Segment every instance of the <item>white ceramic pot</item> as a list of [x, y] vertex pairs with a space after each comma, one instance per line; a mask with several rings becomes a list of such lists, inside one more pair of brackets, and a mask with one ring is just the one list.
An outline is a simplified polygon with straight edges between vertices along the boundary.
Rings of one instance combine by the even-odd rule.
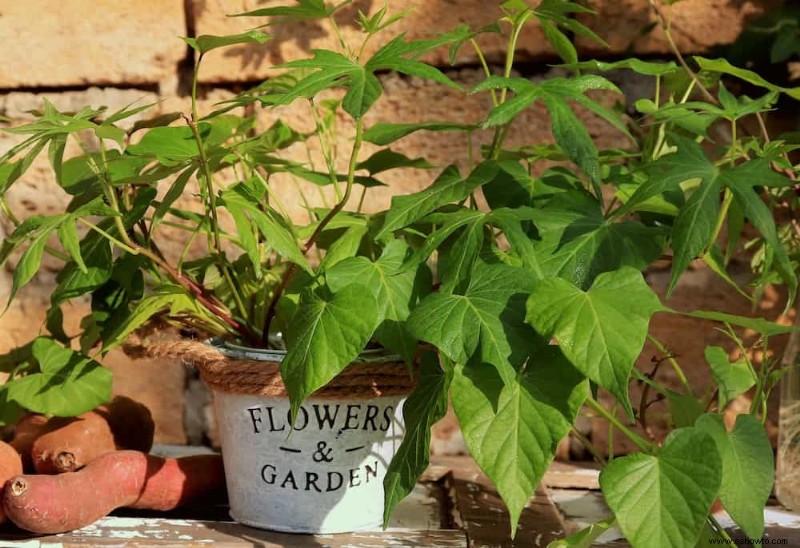
[[[260, 528], [293, 533], [336, 533], [378, 528], [382, 524], [384, 504], [383, 480], [388, 466], [403, 437], [402, 413], [403, 395], [364, 399], [311, 397], [303, 403], [293, 428], [289, 418], [289, 402], [287, 398], [235, 393], [217, 390], [212, 385], [228, 488], [231, 518], [241, 523]], [[283, 359], [280, 352], [217, 347], [224, 354], [232, 358], [274, 362]]]

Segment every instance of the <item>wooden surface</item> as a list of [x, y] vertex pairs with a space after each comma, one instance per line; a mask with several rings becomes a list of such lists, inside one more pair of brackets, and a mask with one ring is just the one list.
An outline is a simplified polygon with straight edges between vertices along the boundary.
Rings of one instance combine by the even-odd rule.
[[[493, 486], [472, 460], [466, 457], [435, 458], [413, 493], [398, 505], [388, 529], [346, 534], [312, 536], [279, 533], [251, 528], [231, 521], [224, 505], [212, 504], [181, 509], [168, 513], [146, 513], [123, 509], [87, 527], [59, 535], [33, 536], [5, 523], [0, 530], [0, 547], [18, 548], [52, 548], [128, 546], [178, 547], [211, 546], [226, 548], [320, 547], [432, 547], [546, 546], [550, 541], [563, 535], [564, 525], [558, 512], [543, 489], [538, 491], [524, 511], [516, 539], [512, 542], [509, 536], [508, 515]], [[564, 484], [563, 472], [554, 475], [554, 481]]]
[[[181, 509], [168, 513], [149, 513], [123, 509], [85, 528], [60, 535], [36, 536], [23, 532], [9, 524], [0, 525], [0, 548], [74, 548], [123, 546], [164, 548], [169, 547], [273, 548], [278, 547], [323, 548], [436, 547], [546, 547], [549, 543], [610, 515], [599, 491], [597, 467], [589, 464], [579, 466], [554, 462], [544, 479], [541, 487], [523, 511], [515, 540], [510, 540], [508, 514], [492, 484], [469, 457], [439, 457], [435, 457], [414, 492], [397, 507], [388, 529], [346, 534], [312, 536], [279, 533], [247, 527], [229, 520], [226, 505], [212, 503]], [[766, 535], [775, 545], [800, 546], [800, 516], [772, 506], [765, 511]], [[617, 529], [612, 529], [599, 539], [606, 548], [628, 547]], [[741, 540], [744, 536], [723, 512], [715, 515], [735, 540]]]

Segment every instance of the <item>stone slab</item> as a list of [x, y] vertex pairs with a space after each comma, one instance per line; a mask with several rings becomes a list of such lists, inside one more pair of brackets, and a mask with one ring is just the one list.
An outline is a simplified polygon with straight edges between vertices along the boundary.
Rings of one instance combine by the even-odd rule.
[[57, 2], [46, 0], [0, 0], [0, 34], [3, 44], [0, 54], [0, 88], [79, 86], [94, 84], [156, 84], [175, 72], [178, 64], [186, 55], [187, 47], [178, 37], [186, 34], [183, 0], [61, 0]]

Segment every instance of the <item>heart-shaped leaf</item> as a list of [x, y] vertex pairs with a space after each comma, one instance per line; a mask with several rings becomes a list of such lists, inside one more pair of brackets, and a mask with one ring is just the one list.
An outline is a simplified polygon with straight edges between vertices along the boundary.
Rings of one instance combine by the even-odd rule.
[[756, 417], [744, 414], [737, 417], [733, 431], [728, 433], [720, 415], [705, 414], [697, 420], [696, 426], [707, 433], [713, 438], [722, 461], [722, 482], [719, 494], [720, 500], [731, 517], [741, 528], [749, 538], [761, 538], [764, 531], [764, 517], [763, 510], [772, 489], [774, 481], [774, 459], [770, 441], [763, 425]]
[[75, 351], [63, 347], [53, 340], [45, 337], [39, 337], [32, 342], [31, 354], [34, 361], [38, 363], [40, 371], [14, 380], [7, 384], [7, 398], [34, 412], [59, 416], [73, 416], [90, 410], [111, 399], [111, 372], [99, 363]]
[[286, 333], [287, 353], [281, 365], [280, 371], [290, 397], [293, 417], [302, 402], [316, 390], [328, 383], [362, 352], [378, 324], [379, 315], [377, 302], [369, 289], [361, 284], [350, 284], [333, 295], [326, 286], [303, 293]]
[[493, 365], [507, 384], [514, 382], [517, 367], [521, 366], [530, 354], [530, 345], [536, 334], [524, 322], [524, 304], [529, 286], [524, 270], [500, 264], [494, 265], [479, 264], [473, 271], [469, 285], [463, 295], [435, 293], [423, 299], [410, 315], [408, 322], [409, 329], [416, 338], [434, 344], [451, 360], [460, 364], [476, 362]]
[[452, 401], [471, 455], [497, 487], [499, 493], [508, 507], [513, 535], [520, 515], [555, 455], [558, 443], [569, 430], [588, 392], [586, 380], [566, 360], [559, 349], [542, 343], [510, 384], [505, 384], [495, 369], [484, 365], [470, 366], [457, 366], [453, 380]]
[[756, 384], [757, 379], [755, 373], [746, 360], [742, 359], [735, 362], [731, 362], [726, 351], [722, 347], [710, 346], [705, 349], [705, 358], [711, 368], [712, 376], [719, 389], [719, 409], [724, 409], [731, 400], [744, 393]]
[[666, 439], [664, 445], [656, 456], [638, 453], [615, 459], [600, 473], [600, 485], [609, 506], [615, 514], [622, 531], [633, 547], [657, 548], [661, 547], [694, 546], [700, 536], [707, 515], [721, 485], [722, 465], [714, 440], [703, 431], [695, 427], [677, 429]]
[[412, 362], [416, 346], [416, 340], [408, 331], [404, 323], [410, 313], [410, 307], [418, 298], [418, 276], [420, 269], [427, 269], [426, 266], [410, 265], [404, 268], [404, 263], [408, 250], [408, 245], [399, 240], [393, 240], [385, 249], [380, 258], [374, 262], [364, 257], [352, 257], [339, 262], [327, 272], [326, 278], [330, 288], [335, 292], [352, 283], [360, 283], [370, 289], [378, 304], [380, 324], [376, 332], [376, 336], [380, 342], [390, 350], [401, 355], [408, 364]]
[[424, 353], [420, 361], [418, 385], [403, 406], [403, 414], [406, 430], [402, 441], [388, 468], [384, 481], [385, 502], [384, 507], [384, 524], [388, 521], [389, 516], [398, 503], [413, 490], [419, 477], [428, 465], [430, 452], [431, 426], [443, 417], [447, 410], [449, 389], [452, 377], [452, 368], [443, 369], [439, 364], [436, 354], [429, 351]]
[[628, 393], [628, 381], [631, 370], [643, 347], [651, 315], [661, 308], [658, 298], [645, 282], [640, 272], [630, 268], [623, 268], [617, 271], [601, 274], [586, 293], [566, 280], [559, 278], [550, 278], [537, 282], [527, 304], [527, 321], [542, 335], [556, 338], [561, 349], [574, 366], [593, 381], [610, 391], [625, 407], [627, 412], [632, 415]]

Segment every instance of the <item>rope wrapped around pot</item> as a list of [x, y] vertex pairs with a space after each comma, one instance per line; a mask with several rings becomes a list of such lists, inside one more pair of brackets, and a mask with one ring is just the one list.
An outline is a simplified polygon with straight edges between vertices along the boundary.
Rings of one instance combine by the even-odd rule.
[[[182, 341], [155, 343], [147, 348], [147, 356], [155, 358], [172, 358], [197, 367], [203, 381], [215, 390], [231, 393], [279, 397], [288, 397], [287, 391], [280, 374], [280, 358], [268, 361], [232, 358], [227, 356], [212, 346], [196, 340], [180, 340]], [[325, 386], [314, 392], [313, 397], [328, 399], [338, 399], [354, 397], [368, 398], [409, 394], [416, 386], [416, 375], [412, 376], [407, 365], [396, 357], [380, 356], [375, 359], [357, 359]]]

